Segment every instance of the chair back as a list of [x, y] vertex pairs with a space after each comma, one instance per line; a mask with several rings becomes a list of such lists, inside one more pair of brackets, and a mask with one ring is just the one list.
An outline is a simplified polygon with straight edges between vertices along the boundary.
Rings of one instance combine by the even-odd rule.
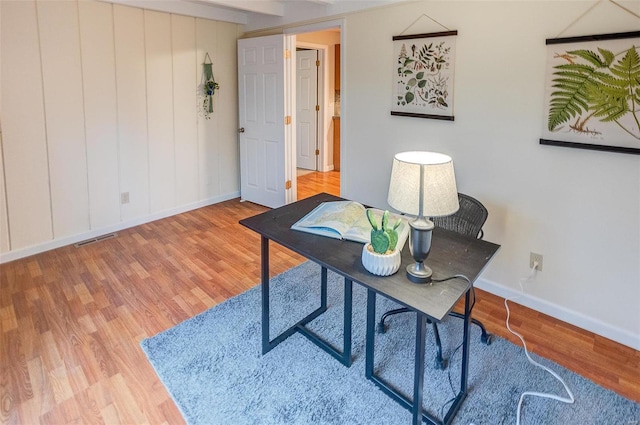
[[482, 228], [488, 216], [488, 212], [484, 205], [474, 198], [464, 194], [460, 193], [458, 195], [460, 208], [457, 212], [450, 216], [431, 218], [435, 226], [460, 233], [469, 236], [476, 237], [481, 239], [483, 236]]

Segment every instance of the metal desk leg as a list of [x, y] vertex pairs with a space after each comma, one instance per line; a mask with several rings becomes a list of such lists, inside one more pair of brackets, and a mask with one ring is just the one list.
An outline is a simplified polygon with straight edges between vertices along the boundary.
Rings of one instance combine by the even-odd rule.
[[[343, 326], [344, 330], [343, 339], [343, 350], [341, 351], [304, 326], [311, 320], [302, 319], [295, 327], [297, 331], [306, 337], [312, 342], [346, 366], [350, 367], [352, 362], [351, 357], [352, 312], [352, 290], [353, 284], [351, 280], [345, 278], [344, 283], [344, 305]], [[322, 312], [326, 310], [326, 269], [323, 268], [323, 275], [325, 276], [323, 282], [324, 300], [322, 310]]]
[[343, 322], [344, 326], [343, 343], [343, 355], [342, 362], [344, 365], [349, 367], [351, 364], [352, 332], [352, 296], [353, 282], [345, 277], [344, 282], [345, 287], [344, 290], [345, 294]]
[[424, 365], [427, 325], [427, 315], [417, 313], [414, 376], [414, 392], [412, 400], [397, 390], [391, 383], [386, 381], [374, 373], [374, 349], [376, 332], [375, 305], [376, 293], [368, 288], [367, 299], [366, 355], [365, 370], [365, 376], [389, 396], [401, 405], [411, 411], [413, 416], [412, 423], [415, 425], [420, 424], [424, 421], [431, 425], [450, 425], [456, 413], [459, 409], [467, 393], [469, 359], [470, 309], [470, 292], [465, 295], [465, 303], [464, 338], [463, 340], [460, 391], [442, 420], [427, 411], [423, 411], [422, 404], [424, 380]]
[[270, 346], [269, 323], [269, 317], [270, 315], [269, 306], [269, 240], [263, 236], [261, 238], [261, 279], [262, 321], [262, 354], [264, 355], [273, 348]]
[[470, 302], [470, 291], [467, 291], [465, 298], [464, 329], [463, 337], [462, 360], [461, 382], [460, 393], [466, 394], [467, 390], [468, 380], [469, 356], [470, 332], [471, 319]]
[[373, 372], [374, 370], [374, 354], [375, 332], [375, 304], [376, 294], [373, 290], [369, 289], [367, 291], [367, 310], [366, 333], [366, 347], [365, 370], [365, 374], [366, 378], [372, 380], [377, 383]]
[[471, 318], [470, 301], [470, 291], [467, 291], [465, 298], [465, 309], [463, 325], [463, 337], [462, 352], [461, 367], [460, 390], [448, 411], [443, 420], [443, 424], [450, 424], [461, 405], [467, 394], [468, 379], [469, 359], [470, 329]]
[[269, 288], [270, 284], [269, 273], [269, 238], [261, 237], [261, 281], [262, 309], [262, 354], [265, 354], [294, 333], [299, 331], [300, 327], [316, 318], [327, 310], [327, 269], [323, 268], [321, 274], [321, 306], [297, 323], [286, 330], [272, 340], [270, 338], [270, 311]]
[[413, 424], [418, 425], [422, 423], [422, 404], [423, 394], [424, 372], [425, 345], [426, 341], [426, 325], [427, 319], [425, 315], [418, 313], [416, 320], [416, 334], [415, 357], [414, 380], [414, 390], [412, 411], [413, 415]]
[[375, 314], [376, 306], [376, 292], [368, 288], [367, 293], [367, 307], [366, 342], [365, 376], [383, 391], [387, 395], [407, 409], [413, 412], [413, 402], [397, 390], [391, 383], [387, 382], [379, 376], [375, 374], [374, 369], [375, 340], [376, 334], [375, 330], [376, 322]]
[[305, 327], [309, 323], [327, 310], [327, 271], [326, 267], [321, 267], [321, 295], [320, 306], [315, 310], [279, 335], [272, 340], [270, 338], [270, 325], [269, 276], [269, 240], [263, 236], [261, 240], [261, 281], [262, 309], [262, 354], [265, 354], [294, 333], [299, 332], [315, 344], [338, 360], [348, 368], [351, 364], [352, 308], [352, 290], [353, 284], [351, 280], [345, 278], [344, 289], [345, 296], [344, 301], [344, 326], [343, 351], [339, 350]]

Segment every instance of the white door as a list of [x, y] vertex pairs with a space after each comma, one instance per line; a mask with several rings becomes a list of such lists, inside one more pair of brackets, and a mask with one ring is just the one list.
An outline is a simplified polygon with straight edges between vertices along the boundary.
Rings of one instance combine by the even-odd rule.
[[291, 57], [296, 55], [289, 48], [295, 37], [280, 35], [238, 40], [239, 129], [241, 181], [241, 199], [274, 208], [296, 200], [296, 188], [295, 181], [292, 177], [295, 171], [295, 147], [292, 143], [295, 125], [292, 115], [293, 94], [295, 89], [290, 82], [296, 71], [291, 65]]
[[296, 113], [297, 117], [296, 130], [296, 159], [297, 167], [312, 170], [317, 170], [317, 121], [318, 111], [316, 107], [318, 104], [318, 69], [317, 65], [318, 55], [318, 50], [298, 50], [296, 53], [296, 60], [297, 64], [296, 71]]

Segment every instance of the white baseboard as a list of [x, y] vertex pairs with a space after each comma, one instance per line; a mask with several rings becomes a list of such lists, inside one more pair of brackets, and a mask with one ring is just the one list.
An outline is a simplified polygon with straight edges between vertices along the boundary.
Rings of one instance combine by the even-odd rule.
[[0, 264], [23, 258], [57, 248], [118, 231], [178, 214], [239, 197], [240, 192], [233, 192], [233, 193], [211, 198], [141, 217], [121, 222], [113, 225], [107, 226], [70, 236], [55, 239], [35, 245], [0, 254]]
[[503, 298], [509, 298], [518, 297], [512, 301], [517, 303], [588, 331], [612, 340], [632, 348], [636, 350], [640, 350], [640, 335], [631, 332], [611, 325], [577, 312], [525, 293], [524, 295], [519, 291], [496, 283], [485, 279], [478, 279], [473, 286]]

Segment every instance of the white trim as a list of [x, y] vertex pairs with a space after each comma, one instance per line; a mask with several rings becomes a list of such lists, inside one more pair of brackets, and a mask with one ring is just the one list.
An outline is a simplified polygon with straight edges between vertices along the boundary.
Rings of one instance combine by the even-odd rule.
[[632, 348], [636, 350], [640, 350], [640, 334], [635, 334], [630, 331], [620, 328], [550, 302], [528, 294], [523, 294], [519, 291], [515, 289], [506, 287], [497, 283], [481, 278], [476, 281], [474, 285], [478, 288], [503, 298], [519, 297], [513, 301], [517, 303], [560, 320], [617, 342]]
[[[291, 26], [283, 29], [283, 34], [298, 34], [325, 30], [338, 27], [340, 31], [341, 55], [341, 79], [340, 83], [341, 89], [341, 134], [344, 135], [344, 131], [348, 108], [347, 107], [346, 72], [347, 67], [346, 56], [346, 18], [342, 18], [296, 26]], [[341, 139], [340, 158], [346, 158], [346, 143]], [[341, 173], [340, 180], [340, 193], [342, 194], [346, 179], [345, 173]]]
[[239, 197], [239, 192], [232, 193], [207, 199], [186, 205], [169, 209], [146, 216], [140, 217], [97, 229], [66, 237], [57, 239], [2, 254], [0, 254], [0, 264], [5, 263], [40, 253], [58, 248], [103, 235], [172, 216], [193, 210]]
[[248, 16], [246, 12], [240, 10], [214, 6], [203, 3], [202, 4], [193, 2], [179, 1], [147, 0], [102, 0], [107, 2], [126, 6], [135, 7], [142, 9], [159, 11], [163, 12], [207, 19], [245, 25], [248, 23]]
[[297, 121], [296, 108], [296, 74], [297, 70], [296, 47], [296, 35], [284, 35], [284, 49], [290, 52], [289, 58], [284, 59], [284, 113], [292, 118], [290, 124], [284, 126], [285, 160], [285, 179], [291, 182], [291, 187], [285, 190], [285, 205], [297, 201], [296, 148]]
[[310, 32], [314, 32], [321, 31], [337, 27], [343, 28], [345, 19], [337, 19], [308, 24], [298, 25], [294, 24], [288, 27], [283, 29], [283, 34], [300, 34]]

